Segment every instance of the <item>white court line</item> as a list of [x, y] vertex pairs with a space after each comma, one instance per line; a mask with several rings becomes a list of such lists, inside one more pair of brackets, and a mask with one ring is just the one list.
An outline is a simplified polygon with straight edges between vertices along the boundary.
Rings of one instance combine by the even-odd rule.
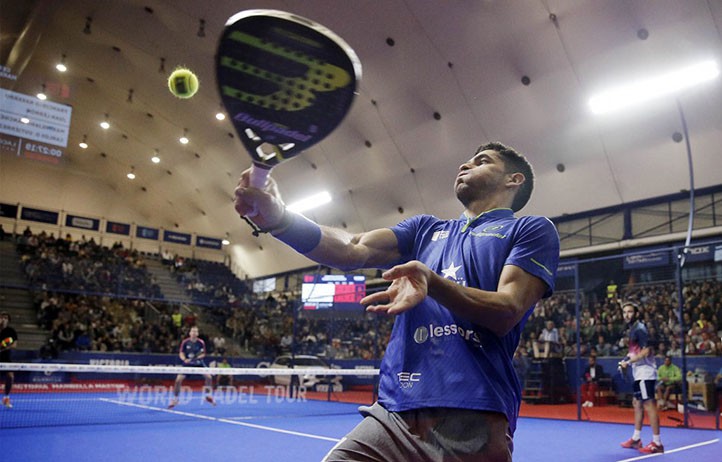
[[149, 406], [140, 404], [131, 403], [110, 399], [100, 398], [100, 401], [121, 405], [156, 411], [208, 420], [235, 425], [270, 431], [280, 433], [334, 442], [338, 442], [339, 438], [333, 438], [282, 429], [254, 424], [230, 420], [225, 418], [219, 418], [186, 412]]
[[711, 440], [670, 450], [666, 450], [665, 453], [661, 453], [651, 454], [625, 459], [616, 462], [630, 462], [663, 455], [681, 451], [698, 447], [711, 444], [718, 443], [720, 439]]
[[26, 397], [28, 396], [20, 398], [12, 398], [12, 403], [24, 403], [47, 402], [54, 402], [63, 403], [68, 402], [91, 401], [97, 401], [98, 398], [42, 398]]

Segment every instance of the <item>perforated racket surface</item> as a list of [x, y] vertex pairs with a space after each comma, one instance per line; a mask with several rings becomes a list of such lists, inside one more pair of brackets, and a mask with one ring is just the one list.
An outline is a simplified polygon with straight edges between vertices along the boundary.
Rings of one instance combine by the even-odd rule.
[[247, 10], [236, 14], [228, 20], [219, 42], [216, 58], [217, 82], [221, 99], [237, 132], [253, 161], [250, 185], [261, 188], [265, 185], [268, 173], [272, 167], [295, 156], [323, 139], [337, 127], [350, 109], [361, 74], [361, 64], [356, 54], [346, 42], [328, 29], [310, 20], [285, 12], [274, 10]]

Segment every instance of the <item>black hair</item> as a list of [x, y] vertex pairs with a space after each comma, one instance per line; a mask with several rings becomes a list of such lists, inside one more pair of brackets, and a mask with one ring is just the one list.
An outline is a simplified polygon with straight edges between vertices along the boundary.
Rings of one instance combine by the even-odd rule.
[[476, 154], [485, 150], [493, 150], [498, 152], [504, 162], [507, 173], [522, 173], [526, 180], [522, 183], [515, 196], [511, 207], [514, 212], [516, 212], [523, 208], [528, 202], [531, 196], [534, 185], [534, 175], [532, 166], [524, 156], [512, 148], [498, 142], [491, 142], [481, 146], [477, 149]]

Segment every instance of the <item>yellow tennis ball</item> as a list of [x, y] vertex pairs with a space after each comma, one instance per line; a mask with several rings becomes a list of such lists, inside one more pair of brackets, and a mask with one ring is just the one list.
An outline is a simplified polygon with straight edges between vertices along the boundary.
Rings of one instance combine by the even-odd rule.
[[176, 97], [184, 99], [190, 98], [195, 95], [199, 88], [199, 81], [196, 75], [187, 68], [179, 67], [172, 72], [168, 79], [168, 86], [171, 93]]

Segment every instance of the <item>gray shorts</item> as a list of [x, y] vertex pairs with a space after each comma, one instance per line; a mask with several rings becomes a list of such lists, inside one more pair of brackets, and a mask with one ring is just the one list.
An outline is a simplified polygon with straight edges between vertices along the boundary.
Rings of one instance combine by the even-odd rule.
[[355, 461], [400, 462], [419, 461], [443, 461], [508, 462], [512, 461], [513, 442], [506, 417], [501, 413], [451, 408], [428, 408], [398, 412], [389, 412], [376, 402], [373, 406], [358, 408], [364, 419], [326, 455], [322, 462]]

